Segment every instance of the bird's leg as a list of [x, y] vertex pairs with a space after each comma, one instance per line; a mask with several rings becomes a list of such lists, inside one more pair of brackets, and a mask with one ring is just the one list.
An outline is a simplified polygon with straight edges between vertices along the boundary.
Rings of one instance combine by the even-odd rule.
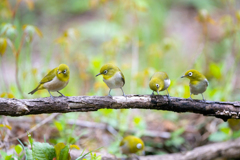
[[125, 96], [126, 98], [126, 96], [122, 88], [123, 87], [119, 88], [122, 90], [124, 98]]
[[168, 90], [166, 88], [167, 94], [167, 96], [170, 103], [170, 98]]
[[203, 94], [201, 94], [204, 102], [206, 101], [204, 98]]
[[56, 91], [60, 94], [62, 94], [60, 95], [65, 97], [65, 95], [64, 95], [58, 91]]
[[53, 101], [54, 99], [54, 98], [51, 94], [49, 90], [48, 91], [49, 93], [51, 98], [52, 98]]
[[154, 96], [154, 90], [152, 93], [152, 96]]
[[166, 89], [167, 93], [167, 96], [170, 97], [169, 94], [168, 89]]
[[108, 97], [112, 98], [111, 97], [113, 96], [110, 95], [111, 89], [109, 91]]

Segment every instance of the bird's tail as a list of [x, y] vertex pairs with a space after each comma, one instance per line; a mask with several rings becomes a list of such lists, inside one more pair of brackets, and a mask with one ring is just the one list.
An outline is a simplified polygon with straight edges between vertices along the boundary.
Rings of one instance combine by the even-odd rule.
[[29, 94], [33, 94], [37, 91], [38, 91], [40, 85], [38, 85], [35, 89], [28, 93]]

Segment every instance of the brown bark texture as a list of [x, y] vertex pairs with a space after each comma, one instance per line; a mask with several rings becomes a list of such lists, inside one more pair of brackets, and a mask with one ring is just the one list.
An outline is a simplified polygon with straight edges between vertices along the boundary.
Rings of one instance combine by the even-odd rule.
[[157, 95], [127, 95], [127, 97], [119, 96], [110, 97], [106, 96], [85, 96], [63, 97], [54, 97], [54, 101], [49, 97], [45, 98], [31, 99], [12, 99], [0, 98], [0, 115], [13, 116], [21, 116], [34, 114], [53, 113], [81, 112], [96, 111], [99, 109], [140, 109], [163, 110], [172, 111], [180, 113], [181, 112], [189, 112], [201, 114], [205, 116], [214, 116], [222, 119], [225, 121], [230, 118], [239, 119], [240, 117], [240, 102], [229, 102], [209, 101], [193, 100], [181, 98], [173, 97], [168, 98], [167, 96]]

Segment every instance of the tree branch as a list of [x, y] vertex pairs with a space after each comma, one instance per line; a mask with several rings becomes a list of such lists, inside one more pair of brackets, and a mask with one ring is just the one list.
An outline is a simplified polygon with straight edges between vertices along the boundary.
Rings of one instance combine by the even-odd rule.
[[[142, 160], [211, 160], [217, 158], [240, 158], [240, 151], [239, 153], [240, 147], [240, 138], [238, 138], [238, 139], [225, 142], [221, 142], [202, 146], [194, 149], [193, 150], [180, 153], [169, 154], [165, 155], [164, 155], [142, 156], [137, 159]], [[102, 155], [102, 160], [121, 160], [121, 158], [116, 158], [115, 156], [109, 155]], [[73, 151], [75, 150], [71, 151], [71, 155], [72, 157], [76, 157], [81, 153], [77, 153], [80, 151]], [[136, 158], [127, 158], [127, 160], [136, 160]]]
[[65, 97], [57, 97], [53, 100], [49, 97], [45, 98], [31, 99], [12, 99], [0, 98], [0, 115], [13, 116], [21, 116], [33, 114], [54, 113], [81, 112], [96, 111], [99, 109], [109, 108], [110, 109], [144, 109], [165, 110], [177, 112], [190, 112], [202, 114], [206, 116], [214, 116], [222, 119], [225, 121], [230, 118], [239, 119], [240, 117], [240, 102], [228, 102], [208, 101], [204, 102], [199, 100], [193, 100], [181, 98], [171, 97], [168, 100], [167, 96], [163, 96], [159, 95], [155, 96], [143, 95], [128, 95], [127, 98], [120, 96], [115, 96], [111, 98], [106, 96], [87, 96]]

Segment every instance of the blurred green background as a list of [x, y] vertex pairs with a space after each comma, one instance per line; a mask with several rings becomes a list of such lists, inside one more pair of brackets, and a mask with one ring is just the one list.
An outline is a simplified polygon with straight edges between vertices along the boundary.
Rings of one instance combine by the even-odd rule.
[[[26, 94], [37, 86], [42, 77], [46, 75], [48, 71], [63, 63], [67, 64], [70, 68], [70, 81], [67, 87], [61, 91], [66, 96], [96, 95], [103, 96], [107, 95], [109, 90], [100, 77], [95, 77], [104, 63], [115, 63], [122, 71], [126, 82], [123, 88], [126, 94], [151, 94], [148, 84], [151, 76], [157, 71], [166, 71], [171, 79], [169, 90], [170, 96], [189, 98], [189, 80], [180, 78], [186, 71], [193, 68], [203, 73], [207, 78], [210, 84], [204, 95], [207, 100], [216, 101], [238, 101], [240, 97], [240, 59], [239, 48], [240, 38], [239, 34], [240, 28], [240, 2], [232, 0], [211, 1], [207, 0], [183, 0], [179, 1], [171, 0], [83, 0], [79, 1], [73, 0], [2, 0], [0, 4], [0, 61], [1, 65], [0, 76], [0, 96], [6, 98], [29, 98], [48, 97], [49, 93], [44, 90], [31, 95]], [[67, 142], [66, 137], [78, 137], [74, 142], [84, 148], [95, 149], [104, 145], [105, 151], [119, 156], [118, 144], [120, 139], [113, 135], [101, 131], [93, 133], [91, 136], [83, 135], [78, 126], [66, 124], [68, 119], [106, 123], [113, 127], [117, 128], [117, 134], [121, 136], [125, 135], [129, 129], [136, 129], [135, 135], [142, 136], [147, 146], [146, 154], [164, 154], [194, 149], [194, 147], [206, 144], [212, 141], [223, 141], [240, 136], [238, 129], [232, 130], [227, 123], [219, 119], [186, 113], [178, 114], [173, 112], [142, 110], [104, 110], [88, 113], [69, 113], [58, 116], [54, 122], [45, 126], [49, 130], [56, 130], [56, 136], [50, 133], [33, 133], [32, 137], [42, 141], [43, 135], [48, 134], [46, 141], [53, 143], [61, 141]], [[147, 130], [151, 130], [170, 133], [170, 137], [166, 138], [152, 137], [143, 133]], [[30, 119], [43, 118], [48, 115], [26, 116]], [[121, 90], [116, 89], [112, 91], [112, 95], [121, 95]], [[201, 94], [192, 98], [201, 99]], [[33, 126], [38, 121], [32, 121]], [[84, 138], [87, 142], [81, 143]], [[18, 124], [11, 123], [13, 127]], [[14, 136], [19, 136], [17, 131]], [[104, 136], [106, 141], [101, 140]]]

